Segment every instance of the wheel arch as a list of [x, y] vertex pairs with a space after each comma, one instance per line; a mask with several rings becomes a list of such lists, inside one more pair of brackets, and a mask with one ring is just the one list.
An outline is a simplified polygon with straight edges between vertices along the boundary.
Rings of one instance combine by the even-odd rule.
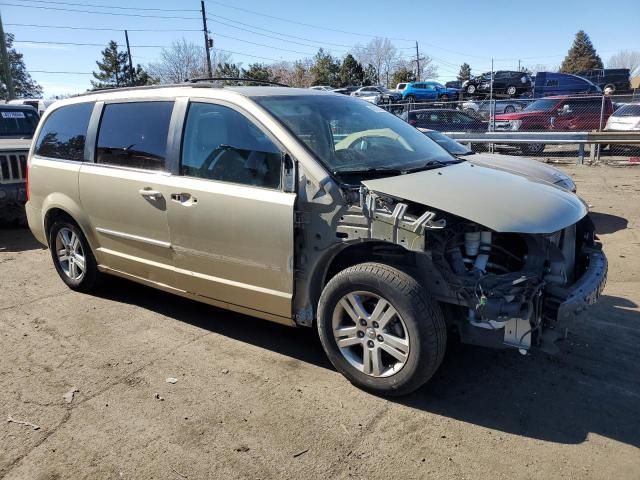
[[95, 252], [96, 239], [91, 233], [90, 222], [86, 215], [78, 204], [70, 198], [61, 194], [52, 194], [43, 201], [43, 227], [48, 244], [49, 240], [49, 230], [55, 220], [65, 216], [69, 218], [80, 228], [91, 248]]

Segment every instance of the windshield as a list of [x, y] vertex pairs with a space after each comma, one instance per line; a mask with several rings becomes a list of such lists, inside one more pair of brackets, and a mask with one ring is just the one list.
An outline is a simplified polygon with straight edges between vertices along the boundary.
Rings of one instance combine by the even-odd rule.
[[454, 158], [438, 145], [416, 129], [395, 116], [376, 106], [353, 97], [300, 95], [296, 96], [276, 96], [254, 97], [255, 101], [267, 110], [282, 123], [332, 172], [375, 169], [396, 170], [408, 170], [423, 167], [428, 163], [442, 163], [457, 162]]
[[640, 116], [640, 104], [628, 104], [630, 105], [625, 105], [621, 107], [615, 112], [614, 112], [613, 116], [620, 117], [636, 117]]
[[19, 137], [30, 138], [32, 137], [38, 122], [38, 117], [36, 112], [28, 110], [14, 109], [2, 109], [0, 112], [0, 136], [5, 137]]
[[523, 111], [548, 111], [553, 109], [557, 104], [559, 100], [551, 99], [541, 99], [533, 102], [528, 105]]
[[450, 153], [452, 155], [457, 156], [461, 156], [470, 155], [474, 153], [473, 151], [466, 147], [462, 144], [447, 136], [442, 133], [434, 131], [424, 132], [424, 134]]

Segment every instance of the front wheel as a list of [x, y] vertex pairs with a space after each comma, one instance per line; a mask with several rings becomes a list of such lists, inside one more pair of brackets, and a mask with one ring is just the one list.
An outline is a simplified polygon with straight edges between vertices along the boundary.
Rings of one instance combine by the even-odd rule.
[[440, 308], [415, 279], [398, 269], [380, 263], [364, 263], [345, 269], [330, 280], [323, 291], [318, 308], [318, 330], [323, 347], [334, 367], [355, 385], [379, 394], [392, 395], [404, 395], [418, 388], [430, 379], [442, 362], [446, 346], [446, 325]]
[[449, 100], [449, 96], [446, 94], [444, 94], [440, 96], [440, 100], [443, 102], [447, 102]]
[[516, 95], [517, 89], [515, 86], [511, 85], [512, 86], [508, 86], [507, 90], [506, 88], [506, 93], [510, 96]]
[[468, 85], [466, 90], [467, 94], [474, 94], [476, 91], [476, 86], [472, 84], [470, 85]]

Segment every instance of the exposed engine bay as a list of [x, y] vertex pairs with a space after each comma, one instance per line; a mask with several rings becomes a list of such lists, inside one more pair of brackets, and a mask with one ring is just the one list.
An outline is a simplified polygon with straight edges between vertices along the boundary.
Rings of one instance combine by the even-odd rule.
[[[416, 273], [433, 296], [443, 304], [448, 323], [459, 331], [462, 341], [496, 347], [516, 347], [523, 353], [540, 340], [543, 329], [556, 326], [561, 306], [575, 294], [573, 284], [586, 273], [591, 260], [590, 253], [600, 251], [589, 217], [585, 217], [576, 223], [550, 234], [497, 232], [473, 222], [448, 213], [363, 189], [358, 192], [358, 203], [354, 203], [337, 227], [337, 236], [345, 241], [360, 240], [382, 240], [395, 243], [414, 253]], [[584, 289], [598, 296], [605, 283], [582, 280]], [[606, 276], [606, 258], [600, 272]], [[582, 307], [577, 307], [569, 313], [578, 314]]]

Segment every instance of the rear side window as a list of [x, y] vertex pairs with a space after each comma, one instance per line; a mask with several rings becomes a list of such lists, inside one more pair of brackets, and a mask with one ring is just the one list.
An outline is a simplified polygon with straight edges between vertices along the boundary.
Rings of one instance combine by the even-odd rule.
[[61, 107], [48, 116], [39, 134], [36, 144], [35, 155], [52, 158], [79, 161], [84, 161], [84, 150], [88, 127], [94, 104], [90, 103], [82, 103]]
[[136, 102], [105, 105], [98, 134], [96, 153], [96, 163], [151, 170], [165, 170], [166, 164], [168, 131], [174, 102], [158, 101], [160, 102]]

